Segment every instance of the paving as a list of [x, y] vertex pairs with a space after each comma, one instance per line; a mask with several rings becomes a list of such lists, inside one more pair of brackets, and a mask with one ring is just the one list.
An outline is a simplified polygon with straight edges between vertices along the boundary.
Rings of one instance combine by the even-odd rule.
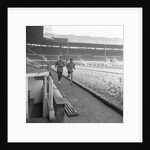
[[60, 84], [58, 84], [58, 80], [57, 73], [54, 71], [52, 71], [52, 77], [57, 88], [62, 91], [67, 98], [71, 105], [76, 109], [79, 114], [78, 116], [72, 117], [68, 117], [66, 114], [62, 120], [62, 118], [55, 121], [55, 122], [60, 123], [58, 122], [65, 123], [123, 123], [123, 116], [118, 113], [114, 110], [106, 105], [102, 102], [93, 96], [89, 93], [78, 86], [74, 84], [72, 85], [70, 85], [70, 81], [67, 79], [63, 77]]

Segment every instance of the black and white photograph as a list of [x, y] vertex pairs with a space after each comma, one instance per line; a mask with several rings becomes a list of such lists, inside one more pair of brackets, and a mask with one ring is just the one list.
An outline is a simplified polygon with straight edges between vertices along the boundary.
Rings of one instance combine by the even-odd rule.
[[7, 27], [8, 33], [8, 99], [7, 103], [8, 117], [8, 142], [39, 142], [43, 143], [60, 142], [89, 142], [93, 143], [98, 142], [142, 142], [142, 109], [143, 111], [142, 91], [142, 8], [56, 8], [42, 7], [40, 8], [8, 8], [8, 23]]
[[123, 123], [123, 26], [55, 26], [48, 25], [44, 26], [26, 26], [26, 67], [27, 85], [26, 90], [27, 96], [26, 103], [26, 122], [29, 123]]

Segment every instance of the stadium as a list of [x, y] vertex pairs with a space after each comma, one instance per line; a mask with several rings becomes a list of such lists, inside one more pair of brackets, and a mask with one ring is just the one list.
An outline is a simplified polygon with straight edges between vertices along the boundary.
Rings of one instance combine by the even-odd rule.
[[[60, 35], [44, 33], [44, 26], [26, 26], [26, 86], [27, 84], [26, 93], [26, 122], [29, 123], [123, 123], [123, 41], [119, 39], [100, 37], [69, 35]], [[57, 71], [55, 67], [55, 63], [59, 58], [60, 55], [65, 63], [66, 63], [72, 58], [76, 66], [73, 75], [73, 85], [69, 84], [70, 79], [67, 78], [67, 69], [64, 67], [61, 84], [59, 86], [57, 79]], [[51, 65], [51, 75], [46, 68], [46, 67], [49, 61]]]

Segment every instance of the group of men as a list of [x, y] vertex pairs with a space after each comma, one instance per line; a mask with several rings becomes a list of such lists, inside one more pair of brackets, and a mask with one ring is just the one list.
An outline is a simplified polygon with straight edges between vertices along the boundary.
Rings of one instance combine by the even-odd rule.
[[[72, 86], [73, 75], [73, 71], [75, 68], [76, 70], [75, 65], [72, 58], [70, 60], [68, 63], [66, 63], [62, 60], [62, 56], [59, 56], [59, 60], [55, 63], [55, 68], [57, 68], [58, 80], [59, 85], [62, 77], [63, 71], [63, 67], [65, 67], [65, 65], [68, 71], [67, 73], [68, 73], [67, 79], [68, 77], [69, 79], [71, 75], [70, 85], [71, 84]], [[50, 74], [51, 74], [50, 70], [51, 66], [50, 62], [49, 64], [48, 62], [47, 68]]]

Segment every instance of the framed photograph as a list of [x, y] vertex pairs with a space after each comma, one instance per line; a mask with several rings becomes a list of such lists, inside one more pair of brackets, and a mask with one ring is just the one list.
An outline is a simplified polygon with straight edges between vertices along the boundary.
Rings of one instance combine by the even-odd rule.
[[8, 80], [9, 85], [8, 94], [8, 142], [103, 142], [142, 142], [142, 8], [48, 8], [8, 8], [8, 71], [9, 69]]

